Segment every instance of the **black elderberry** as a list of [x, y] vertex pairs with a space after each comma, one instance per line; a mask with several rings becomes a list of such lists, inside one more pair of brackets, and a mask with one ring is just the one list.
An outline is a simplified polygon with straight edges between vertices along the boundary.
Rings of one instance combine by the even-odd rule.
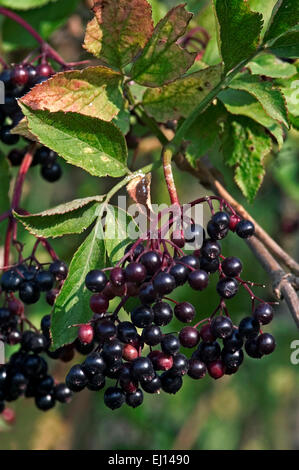
[[132, 366], [131, 373], [133, 378], [137, 380], [143, 379], [144, 381], [148, 380], [148, 381], [152, 380], [155, 374], [154, 373], [153, 365], [150, 359], [146, 357], [139, 357], [133, 361]]
[[108, 362], [111, 364], [122, 357], [123, 346], [121, 342], [116, 339], [114, 339], [110, 341], [105, 343], [102, 350], [103, 358]]
[[57, 280], [62, 280], [66, 279], [68, 272], [68, 268], [66, 264], [62, 261], [56, 260], [50, 266], [50, 271]]
[[208, 273], [214, 273], [218, 271], [219, 269], [220, 263], [218, 258], [213, 259], [202, 257], [200, 260], [200, 269], [205, 271]]
[[16, 271], [11, 269], [11, 270], [6, 271], [2, 276], [1, 281], [1, 288], [6, 292], [14, 292], [18, 290], [22, 282], [22, 278]]
[[67, 386], [71, 391], [78, 392], [84, 389], [86, 386], [88, 382], [86, 375], [83, 370], [81, 365], [74, 365], [70, 370], [67, 375], [66, 378], [66, 384]]
[[187, 323], [192, 322], [195, 317], [196, 313], [194, 306], [188, 302], [183, 302], [176, 304], [174, 309], [174, 313], [177, 319], [184, 323]]
[[9, 145], [14, 145], [18, 142], [19, 138], [19, 136], [11, 133], [13, 126], [5, 125], [0, 128], [0, 139], [4, 144]]
[[274, 314], [273, 309], [270, 304], [264, 303], [260, 303], [256, 308], [253, 315], [255, 319], [259, 321], [260, 324], [264, 325], [268, 324], [272, 321], [273, 317]]
[[124, 285], [125, 283], [125, 274], [122, 268], [118, 267], [116, 267], [112, 269], [110, 273], [110, 281], [114, 287], [120, 287]]
[[229, 352], [224, 349], [222, 352], [222, 360], [225, 366], [229, 367], [230, 368], [238, 367], [242, 364], [244, 356], [242, 351], [244, 350], [240, 349], [234, 352]]
[[141, 385], [144, 391], [148, 393], [154, 394], [159, 392], [162, 386], [161, 383], [159, 376], [155, 375], [151, 380], [143, 381], [141, 378]]
[[210, 343], [201, 342], [198, 349], [196, 352], [200, 359], [205, 363], [207, 363], [215, 361], [219, 358], [221, 353], [221, 349], [219, 343], [215, 341], [216, 342]]
[[161, 266], [162, 262], [161, 257], [159, 253], [155, 251], [148, 251], [141, 255], [140, 262], [144, 265], [146, 269], [148, 274], [154, 274]]
[[220, 229], [210, 220], [207, 225], [207, 231], [209, 235], [212, 240], [220, 240], [226, 237], [228, 233], [229, 229], [229, 228]]
[[259, 335], [257, 339], [257, 343], [259, 352], [264, 355], [271, 354], [274, 350], [276, 346], [276, 343], [274, 338], [271, 334], [267, 333], [262, 333], [264, 334]]
[[73, 394], [69, 387], [68, 387], [63, 383], [59, 383], [61, 384], [57, 384], [54, 389], [54, 398], [58, 401], [62, 403], [69, 403], [71, 400]]
[[144, 342], [149, 345], [152, 346], [158, 345], [161, 341], [163, 335], [161, 330], [159, 326], [155, 325], [148, 325], [143, 329], [141, 337]]
[[242, 270], [242, 265], [241, 260], [235, 257], [226, 257], [223, 262], [222, 260], [221, 267], [223, 272], [226, 276], [230, 277], [234, 277], [239, 276]]
[[236, 226], [236, 232], [239, 237], [245, 239], [250, 237], [255, 233], [255, 229], [254, 225], [251, 221], [247, 220], [241, 220]]
[[189, 348], [193, 348], [198, 344], [200, 340], [200, 336], [198, 330], [195, 328], [190, 326], [186, 326], [181, 330], [179, 334], [179, 338], [180, 344], [184, 347]]
[[41, 395], [45, 395], [52, 392], [54, 388], [54, 380], [52, 376], [48, 375], [47, 375], [41, 379], [37, 385], [36, 392], [37, 390], [37, 394]]
[[43, 411], [46, 411], [54, 407], [55, 405], [55, 400], [52, 394], [45, 394], [47, 395], [36, 396], [35, 401], [36, 407]]
[[131, 315], [132, 322], [135, 326], [139, 328], [143, 328], [149, 325], [153, 322], [154, 318], [154, 314], [152, 308], [148, 306], [144, 305], [140, 305], [134, 309]]
[[161, 345], [162, 351], [166, 354], [174, 354], [178, 352], [180, 347], [180, 343], [178, 338], [175, 335], [171, 334], [166, 334], [161, 341]]
[[35, 281], [27, 281], [22, 283], [19, 289], [19, 296], [22, 301], [26, 304], [33, 304], [37, 302], [39, 300], [40, 296], [40, 289], [38, 285]]
[[121, 389], [122, 388], [116, 387], [110, 387], [108, 388], [107, 388], [104, 394], [104, 402], [107, 407], [113, 410], [119, 408], [124, 404], [125, 400], [125, 395]]
[[221, 247], [219, 243], [217, 241], [208, 239], [204, 241], [204, 242], [201, 249], [201, 256], [202, 256], [209, 259], [214, 259], [218, 258], [221, 253]]
[[159, 326], [165, 326], [170, 323], [173, 317], [173, 314], [171, 306], [167, 303], [162, 301], [159, 301], [153, 305], [154, 321], [155, 324]]
[[167, 371], [162, 374], [160, 378], [163, 391], [170, 394], [175, 394], [179, 391], [183, 384], [182, 376], [178, 375], [173, 375], [169, 372], [171, 371]]
[[143, 264], [135, 262], [131, 262], [126, 266], [125, 271], [125, 279], [130, 282], [139, 283], [143, 282], [145, 279], [147, 274], [145, 266]]
[[219, 230], [223, 230], [228, 228], [229, 226], [230, 219], [227, 213], [222, 211], [219, 211], [214, 214], [211, 219], [213, 223]]
[[45, 292], [51, 290], [54, 284], [54, 279], [53, 274], [49, 271], [39, 271], [36, 276], [36, 281], [40, 290], [43, 292]]
[[93, 375], [88, 381], [87, 388], [92, 391], [98, 391], [102, 390], [105, 386], [106, 382], [105, 380], [105, 376], [101, 374], [95, 374], [97, 375]]
[[213, 319], [211, 323], [211, 330], [213, 335], [218, 338], [224, 339], [228, 337], [232, 334], [233, 330], [233, 325], [229, 317], [223, 316], [222, 315], [214, 318]]
[[191, 288], [195, 290], [204, 290], [208, 285], [209, 281], [209, 277], [206, 271], [199, 269], [200, 270], [195, 270], [190, 272], [188, 275], [188, 281]]
[[[74, 343], [74, 346], [77, 352], [78, 352], [83, 355], [87, 355], [91, 353], [94, 349], [95, 345], [93, 340], [91, 343], [85, 343], [79, 340], [81, 339], [77, 338], [76, 339]], [[67, 354], [67, 358], [68, 360], [66, 361], [67, 363], [69, 359]], [[63, 358], [60, 359], [63, 360]]]
[[239, 325], [239, 333], [241, 337], [245, 337], [247, 338], [256, 336], [259, 332], [259, 323], [255, 318], [251, 317], [246, 317], [241, 320], [241, 321]]
[[237, 329], [233, 329], [233, 331], [231, 335], [225, 338], [224, 337], [223, 343], [225, 350], [230, 352], [234, 352], [242, 348], [243, 344], [243, 340]]
[[48, 148], [44, 146], [41, 146], [35, 153], [35, 158], [37, 162], [43, 166], [51, 166], [56, 161], [57, 157], [57, 153]]
[[153, 282], [153, 286], [155, 291], [162, 296], [170, 293], [175, 289], [176, 285], [175, 278], [170, 274], [166, 272], [160, 271], [154, 278]]
[[125, 322], [120, 322], [117, 326], [117, 335], [118, 339], [125, 343], [128, 343], [133, 342], [138, 338], [138, 334], [136, 328], [132, 323], [128, 321], [123, 321]]
[[174, 375], [185, 375], [188, 371], [188, 361], [187, 357], [183, 354], [178, 353], [173, 356], [173, 364], [171, 370], [170, 368], [170, 372]]
[[158, 295], [154, 288], [152, 283], [149, 282], [149, 283], [143, 285], [140, 290], [139, 293], [139, 298], [142, 304], [151, 304], [157, 300], [158, 296]]
[[5, 326], [8, 322], [10, 318], [10, 311], [6, 308], [2, 307], [4, 308], [0, 308], [0, 327]]
[[245, 343], [245, 350], [248, 356], [253, 358], [257, 359], [261, 358], [263, 354], [260, 351], [258, 346], [257, 337], [249, 337]]
[[238, 283], [236, 279], [234, 278], [227, 277], [220, 279], [217, 284], [216, 289], [218, 293], [221, 297], [225, 299], [229, 299], [233, 297], [237, 294], [238, 290]]
[[87, 357], [83, 363], [81, 365], [82, 369], [84, 372], [88, 377], [89, 378], [95, 375], [102, 374], [104, 374], [106, 368], [106, 364], [104, 360], [102, 355], [98, 352], [94, 352], [87, 356]]
[[190, 359], [189, 363], [188, 374], [191, 378], [195, 379], [199, 379], [203, 378], [206, 374], [207, 370], [205, 363], [198, 359], [192, 358], [194, 359]]
[[113, 321], [104, 319], [96, 323], [95, 327], [94, 329], [96, 338], [101, 342], [108, 341], [109, 341], [116, 337], [117, 331], [116, 327]]
[[199, 267], [199, 260], [196, 256], [192, 255], [186, 255], [179, 258], [177, 259], [177, 263], [180, 263], [187, 267], [190, 272], [192, 270], [189, 268], [198, 269]]
[[99, 270], [91, 270], [87, 275], [85, 279], [85, 284], [88, 289], [92, 292], [96, 292], [98, 293], [102, 291], [105, 287], [108, 281], [106, 275], [103, 271]]
[[139, 406], [143, 403], [143, 393], [141, 389], [137, 389], [134, 393], [130, 393], [126, 395], [126, 403], [131, 407], [135, 408]]
[[175, 280], [176, 286], [179, 286], [184, 285], [187, 280], [188, 274], [188, 267], [180, 263], [177, 263], [173, 265], [169, 272], [171, 276], [173, 276]]
[[25, 151], [24, 150], [16, 149], [12, 149], [7, 156], [12, 166], [20, 166], [21, 162], [22, 163], [25, 153]]

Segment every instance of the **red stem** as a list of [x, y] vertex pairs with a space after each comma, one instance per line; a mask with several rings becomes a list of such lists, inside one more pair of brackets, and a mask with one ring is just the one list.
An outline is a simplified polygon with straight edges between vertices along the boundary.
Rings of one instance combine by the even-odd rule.
[[172, 157], [172, 151], [169, 149], [165, 149], [162, 153], [163, 166], [164, 174], [169, 194], [170, 198], [172, 204], [180, 205], [180, 204], [175, 184], [172, 169], [172, 163], [171, 165]]
[[4, 7], [0, 7], [0, 14], [7, 17], [11, 19], [17, 23], [26, 30], [27, 30], [30, 35], [41, 45], [43, 52], [54, 60], [59, 64], [63, 66], [67, 65], [60, 55], [48, 44], [33, 27], [22, 18], [14, 12]]

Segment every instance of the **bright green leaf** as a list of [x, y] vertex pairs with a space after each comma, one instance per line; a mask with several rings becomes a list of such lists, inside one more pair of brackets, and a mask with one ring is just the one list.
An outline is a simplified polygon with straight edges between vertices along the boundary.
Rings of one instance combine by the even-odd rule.
[[260, 34], [262, 27], [262, 15], [251, 11], [248, 3], [241, 0], [213, 0], [219, 28], [218, 33], [221, 53], [225, 66], [225, 73], [232, 69], [243, 61], [251, 57], [256, 50], [259, 44]]
[[255, 197], [258, 190], [262, 183], [265, 172], [264, 167], [264, 157], [271, 151], [272, 145], [271, 139], [262, 127], [250, 119], [243, 117], [231, 119], [228, 124], [228, 128], [224, 138], [223, 151], [225, 162], [228, 166], [235, 167], [235, 180], [245, 197], [251, 202]]
[[101, 0], [95, 4], [94, 9], [95, 16], [87, 26], [86, 34], [84, 44], [85, 49], [97, 57], [104, 63], [120, 70], [124, 66], [132, 61], [145, 45], [153, 30], [153, 25], [151, 15], [151, 8], [146, 0]]
[[205, 97], [220, 81], [221, 77], [222, 65], [207, 68], [191, 74], [186, 77], [177, 80], [160, 88], [148, 89], [143, 98], [143, 104], [147, 112], [157, 120], [161, 122], [166, 122], [167, 120], [178, 119], [181, 117], [186, 117]]
[[280, 148], [282, 146], [284, 139], [284, 132], [282, 126], [268, 115], [265, 111], [260, 102], [247, 92], [239, 90], [234, 90], [229, 88], [220, 93], [218, 97], [223, 103], [229, 112], [236, 115], [241, 115], [249, 117], [268, 129], [270, 133], [274, 136]]
[[261, 54], [246, 66], [250, 69], [252, 74], [257, 75], [261, 75], [274, 78], [285, 78], [290, 77], [296, 74], [297, 70], [295, 65], [289, 63], [281, 60], [272, 54]]
[[278, 81], [279, 87], [283, 93], [285, 97], [287, 104], [288, 111], [295, 116], [299, 116], [299, 72], [296, 75], [288, 79]]
[[34, 111], [24, 105], [21, 105], [23, 111], [27, 118], [30, 131], [37, 136], [40, 142], [55, 151], [69, 163], [81, 168], [93, 175], [98, 176], [108, 176], [118, 177], [124, 175], [128, 171], [126, 167], [127, 155], [127, 149], [125, 140], [119, 129], [114, 124], [94, 118], [76, 113], [62, 113], [64, 112], [50, 113], [47, 111]]
[[100, 207], [99, 203], [103, 200], [104, 196], [95, 196], [82, 199], [78, 199], [58, 206], [34, 215], [20, 215], [15, 213], [15, 217], [22, 222], [25, 227], [29, 232], [38, 237], [53, 238], [62, 236], [68, 234], [79, 234], [90, 226], [98, 215]]
[[108, 121], [112, 120], [123, 107], [124, 100], [122, 94], [121, 88], [122, 76], [118, 73], [111, 70], [105, 67], [100, 66], [96, 67], [89, 67], [79, 71], [69, 71], [58, 73], [52, 78], [36, 86], [20, 100], [20, 101], [34, 110], [45, 110], [53, 112], [61, 111], [68, 112], [74, 112], [94, 117]]
[[131, 76], [137, 83], [148, 86], [160, 86], [176, 79], [184, 74], [191, 66], [195, 60], [196, 54], [191, 54], [176, 44], [177, 39], [185, 33], [188, 24], [193, 14], [187, 12], [183, 5], [179, 5], [168, 12], [166, 16], [158, 23], [152, 35], [140, 56], [133, 65], [131, 72]]
[[230, 83], [230, 88], [246, 91], [257, 99], [261, 104], [268, 115], [274, 119], [288, 127], [288, 122], [287, 111], [285, 101], [281, 91], [270, 82], [261, 80], [258, 76], [246, 74], [243, 74]]
[[92, 270], [98, 268], [103, 268], [105, 264], [105, 247], [101, 222], [100, 217], [91, 232], [75, 253], [69, 268], [69, 274], [63, 285], [62, 289], [56, 300], [52, 320], [52, 328], [51, 326], [53, 344], [52, 348], [56, 349], [66, 344], [70, 343], [77, 337], [77, 328], [72, 325], [88, 322], [92, 315], [89, 305], [90, 293], [86, 288], [84, 283], [87, 273]]
[[55, 2], [58, 0], [0, 0], [0, 6], [2, 6], [7, 7], [11, 9], [22, 10], [26, 10], [34, 8], [38, 8], [43, 6], [51, 2]]

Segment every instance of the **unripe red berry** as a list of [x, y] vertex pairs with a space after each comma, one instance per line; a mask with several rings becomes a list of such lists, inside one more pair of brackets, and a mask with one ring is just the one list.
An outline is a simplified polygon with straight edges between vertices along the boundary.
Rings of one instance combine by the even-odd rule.
[[92, 325], [88, 324], [84, 324], [79, 327], [78, 336], [79, 340], [83, 343], [85, 344], [89, 344], [93, 341], [94, 335], [94, 331]]
[[238, 223], [241, 221], [241, 218], [235, 214], [233, 214], [230, 216], [229, 223], [229, 229], [234, 232]]
[[20, 316], [23, 315], [24, 311], [24, 305], [20, 300], [16, 298], [13, 298], [8, 301], [8, 310], [14, 315]]
[[136, 348], [130, 344], [126, 344], [123, 349], [123, 353], [122, 354], [124, 359], [128, 361], [132, 361], [138, 357], [138, 352]]
[[209, 374], [212, 378], [217, 379], [221, 378], [225, 373], [225, 367], [222, 361], [221, 360], [217, 360], [208, 364], [208, 370]]

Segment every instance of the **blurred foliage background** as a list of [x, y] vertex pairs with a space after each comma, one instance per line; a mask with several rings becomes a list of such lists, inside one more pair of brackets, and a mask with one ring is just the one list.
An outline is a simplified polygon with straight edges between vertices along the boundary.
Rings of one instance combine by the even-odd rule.
[[[0, 449], [249, 449], [299, 449], [299, 365], [290, 364], [291, 342], [299, 336], [285, 303], [275, 308], [276, 318], [266, 330], [277, 338], [277, 348], [273, 355], [257, 360], [246, 358], [238, 374], [215, 381], [208, 376], [198, 382], [185, 377], [183, 388], [174, 396], [162, 393], [158, 396], [147, 395], [143, 405], [135, 410], [125, 406], [113, 412], [104, 407], [102, 393], [85, 391], [78, 394], [70, 405], [57, 407], [45, 413], [38, 411], [30, 400], [21, 399], [11, 406], [16, 410], [16, 423], [11, 427], [0, 420]], [[255, 202], [248, 205], [234, 184], [232, 172], [223, 165], [216, 148], [209, 157], [222, 174], [229, 190], [263, 226], [294, 258], [299, 259], [298, 221], [299, 217], [299, 134], [292, 130], [280, 153], [271, 156], [267, 164], [267, 175]], [[44, 6], [21, 14], [47, 38], [65, 59], [70, 61], [90, 58], [81, 48], [86, 22], [91, 18], [90, 1], [58, 0]], [[31, 170], [26, 182], [22, 206], [34, 213], [75, 198], [105, 193], [116, 181], [95, 178], [63, 162], [63, 178], [52, 186], [40, 178], [38, 167]], [[273, 300], [267, 277], [243, 241], [231, 235], [222, 243], [224, 255], [236, 255], [242, 259], [244, 266], [243, 278], [266, 284], [266, 288], [256, 288], [257, 294], [268, 300]], [[7, 19], [1, 21], [1, 50], [12, 63], [22, 59], [34, 44], [29, 36]], [[207, 29], [211, 38], [204, 56], [205, 62], [211, 64], [219, 62], [211, 1], [207, 0], [189, 0], [187, 4], [197, 17], [197, 22]], [[199, 319], [207, 317], [215, 308], [217, 300], [213, 294], [213, 287], [199, 294], [183, 286], [174, 297], [179, 300], [187, 299], [196, 305]], [[206, 189], [188, 175], [174, 171], [183, 203], [206, 194]], [[154, 138], [146, 135], [140, 142], [135, 169], [159, 157], [159, 145]], [[231, 316], [235, 322], [250, 313], [250, 300], [245, 290], [229, 302]], [[80, 235], [54, 240], [53, 246], [61, 258], [69, 261], [80, 241]], [[153, 203], [169, 202], [161, 173], [157, 171], [153, 176]], [[266, 23], [276, 0], [248, 0], [252, 8], [262, 12]], [[178, 1], [151, 0], [155, 22]], [[37, 324], [50, 309], [46, 304], [40, 303], [31, 309], [31, 319]], [[55, 377], [62, 381], [71, 364], [55, 364]], [[21, 230], [19, 238], [25, 242], [25, 250], [29, 253], [35, 240], [26, 232]], [[143, 137], [144, 129], [136, 125], [134, 133]], [[179, 328], [175, 322], [171, 324], [171, 332]], [[38, 257], [47, 261], [42, 250]], [[82, 357], [76, 357], [74, 361], [82, 361]], [[7, 151], [2, 144], [1, 149]]]

